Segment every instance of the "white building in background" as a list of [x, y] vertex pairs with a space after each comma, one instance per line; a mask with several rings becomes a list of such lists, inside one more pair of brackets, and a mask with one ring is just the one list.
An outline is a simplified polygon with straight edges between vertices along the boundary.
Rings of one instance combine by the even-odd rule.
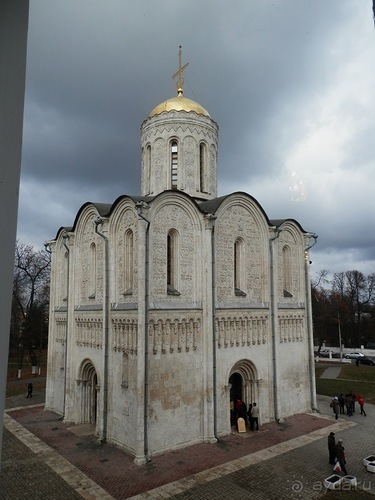
[[50, 245], [52, 257], [49, 346], [46, 408], [62, 414], [64, 419], [77, 424], [92, 423], [99, 438], [116, 444], [134, 455], [136, 463], [143, 463], [156, 453], [201, 442], [215, 442], [217, 438], [231, 432], [230, 401], [238, 397], [247, 403], [256, 401], [260, 409], [261, 424], [316, 408], [308, 249], [317, 236], [307, 232], [294, 219], [270, 220], [255, 198], [241, 191], [217, 198], [218, 126], [201, 105], [183, 96], [180, 58], [177, 96], [157, 105], [141, 126], [142, 168], [141, 196], [122, 195], [111, 204], [86, 203], [80, 208], [72, 227], [61, 228]]

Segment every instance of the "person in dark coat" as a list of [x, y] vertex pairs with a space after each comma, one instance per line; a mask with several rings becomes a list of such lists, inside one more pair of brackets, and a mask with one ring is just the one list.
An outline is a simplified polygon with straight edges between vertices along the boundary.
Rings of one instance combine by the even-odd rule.
[[242, 402], [240, 413], [240, 415], [244, 420], [246, 428], [247, 426], [247, 412], [246, 403], [244, 402]]
[[346, 475], [348, 474], [346, 468], [346, 458], [344, 448], [342, 443], [343, 443], [342, 439], [339, 439], [337, 444], [336, 447], [336, 456], [338, 461], [339, 461], [342, 472]]
[[33, 384], [30, 382], [28, 385], [28, 389], [27, 387], [28, 392], [26, 398], [32, 397], [33, 388]]
[[351, 394], [346, 394], [345, 397], [345, 402], [347, 413], [348, 416], [352, 416], [352, 401]]
[[345, 398], [343, 394], [339, 394], [341, 395], [338, 397], [340, 408], [340, 414], [345, 414]]
[[250, 402], [248, 409], [248, 413], [247, 411], [248, 417], [249, 427], [252, 432], [254, 429], [254, 423], [251, 416], [252, 405]]
[[331, 431], [328, 437], [328, 441], [329, 459], [329, 464], [333, 465], [335, 464], [336, 454], [336, 450], [335, 433]]

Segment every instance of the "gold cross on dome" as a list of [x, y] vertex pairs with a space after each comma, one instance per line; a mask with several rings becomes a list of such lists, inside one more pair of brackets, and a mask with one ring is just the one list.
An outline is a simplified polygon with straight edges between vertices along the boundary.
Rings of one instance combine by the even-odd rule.
[[187, 63], [183, 66], [181, 68], [181, 46], [179, 46], [179, 69], [172, 77], [173, 80], [176, 76], [178, 76], [177, 87], [177, 92], [178, 96], [182, 96], [183, 94], [183, 86], [184, 80], [182, 76], [182, 72], [186, 69], [189, 64], [190, 63]]

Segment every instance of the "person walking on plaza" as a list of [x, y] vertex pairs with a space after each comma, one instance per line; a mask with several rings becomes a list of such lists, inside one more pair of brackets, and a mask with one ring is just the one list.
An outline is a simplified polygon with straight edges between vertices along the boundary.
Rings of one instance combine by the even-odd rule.
[[26, 398], [32, 397], [33, 388], [33, 384], [30, 382], [28, 385], [28, 389], [27, 387], [28, 392]]
[[339, 404], [338, 397], [335, 396], [333, 400], [331, 402], [330, 407], [332, 408], [335, 415], [335, 419], [338, 419], [339, 409]]
[[329, 459], [329, 464], [334, 465], [335, 463], [336, 456], [336, 452], [335, 433], [331, 431], [328, 437], [328, 441]]
[[363, 416], [367, 416], [365, 411], [364, 408], [364, 400], [361, 394], [358, 394], [357, 396], [357, 400], [360, 406], [360, 412]]
[[337, 444], [336, 447], [336, 456], [338, 461], [339, 461], [341, 469], [345, 476], [346, 474], [347, 476], [346, 463], [346, 458], [344, 448], [342, 443], [343, 443], [342, 439], [339, 439]]
[[259, 430], [259, 409], [256, 403], [254, 402], [252, 406], [251, 412], [252, 426], [251, 430], [254, 430], [255, 424], [256, 426], [256, 430]]

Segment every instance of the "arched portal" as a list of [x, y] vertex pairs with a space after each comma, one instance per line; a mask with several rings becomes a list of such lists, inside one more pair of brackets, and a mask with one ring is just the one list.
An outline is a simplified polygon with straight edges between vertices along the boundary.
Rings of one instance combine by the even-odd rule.
[[245, 402], [247, 408], [250, 403], [257, 402], [258, 404], [258, 382], [259, 382], [256, 369], [253, 363], [248, 360], [239, 360], [232, 368], [229, 375], [228, 383], [230, 390], [231, 426], [235, 425], [235, 405], [238, 400]]
[[230, 376], [229, 380], [230, 388], [230, 400], [233, 401], [238, 400], [242, 400], [242, 378], [240, 374], [238, 373], [234, 373]]
[[93, 364], [90, 360], [85, 360], [81, 366], [79, 381], [81, 406], [80, 419], [80, 423], [86, 423], [95, 424], [97, 419], [97, 403], [98, 381], [96, 370]]

